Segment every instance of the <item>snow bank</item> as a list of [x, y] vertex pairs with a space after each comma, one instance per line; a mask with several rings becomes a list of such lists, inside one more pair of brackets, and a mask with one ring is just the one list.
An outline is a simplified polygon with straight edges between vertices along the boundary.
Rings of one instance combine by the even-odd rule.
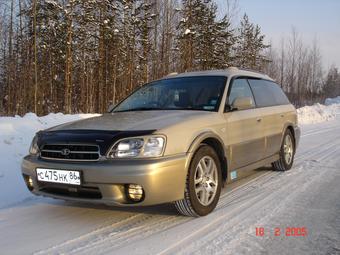
[[297, 109], [298, 117], [299, 124], [305, 125], [308, 124], [312, 124], [333, 120], [340, 111], [340, 97], [339, 97], [331, 99], [329, 98], [328, 97], [325, 101], [325, 105], [320, 104], [318, 103], [311, 106], [307, 106]]
[[0, 165], [1, 163], [0, 172], [0, 208], [20, 201], [31, 196], [27, 190], [21, 176], [20, 164], [23, 157], [28, 154], [28, 150], [32, 139], [35, 133], [40, 130], [64, 123], [90, 117], [96, 116], [98, 114], [85, 114], [65, 115], [61, 113], [53, 114], [52, 113], [43, 117], [38, 117], [32, 113], [28, 113], [23, 117], [18, 116], [12, 117], [0, 117]]

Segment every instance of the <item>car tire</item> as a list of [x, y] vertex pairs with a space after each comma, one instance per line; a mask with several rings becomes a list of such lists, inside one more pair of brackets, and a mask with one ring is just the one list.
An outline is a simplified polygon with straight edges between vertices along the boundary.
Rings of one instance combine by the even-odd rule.
[[295, 142], [294, 137], [292, 133], [288, 128], [285, 132], [282, 142], [281, 148], [279, 154], [280, 159], [272, 163], [272, 167], [277, 171], [286, 171], [291, 169], [294, 161], [295, 151]]
[[180, 213], [186, 216], [197, 217], [206, 215], [213, 211], [217, 204], [219, 199], [222, 185], [221, 165], [216, 152], [211, 146], [205, 145], [201, 145], [192, 158], [187, 176], [184, 194], [184, 199], [175, 202], [175, 206]]

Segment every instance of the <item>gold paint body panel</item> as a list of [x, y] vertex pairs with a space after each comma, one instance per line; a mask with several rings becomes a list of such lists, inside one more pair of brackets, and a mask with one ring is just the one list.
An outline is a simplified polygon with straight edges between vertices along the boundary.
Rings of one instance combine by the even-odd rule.
[[[237, 179], [247, 175], [250, 170], [263, 166], [277, 160], [283, 135], [288, 126], [294, 129], [296, 146], [298, 144], [300, 133], [297, 123], [297, 117], [295, 108], [292, 104], [228, 112], [223, 112], [230, 80], [236, 75], [245, 75], [269, 79], [268, 77], [244, 71], [233, 71], [226, 74], [228, 79], [218, 112], [180, 111], [161, 111], [133, 113], [129, 112], [112, 115], [116, 122], [110, 121], [111, 116], [105, 116], [59, 126], [59, 129], [66, 128], [70, 129], [89, 128], [93, 125], [106, 130], [110, 129], [115, 130], [125, 125], [128, 130], [140, 129], [139, 130], [147, 129], [158, 130], [154, 133], [166, 136], [166, 146], [162, 157], [150, 159], [127, 159], [107, 160], [85, 163], [46, 161], [33, 156], [25, 156], [22, 165], [23, 174], [32, 176], [34, 181], [34, 188], [33, 193], [63, 199], [128, 206], [133, 205], [151, 205], [175, 201], [183, 198], [187, 173], [195, 151], [205, 139], [210, 138], [217, 140], [223, 148], [223, 154], [228, 165], [221, 171], [227, 171], [227, 183], [231, 182], [230, 173], [237, 170]], [[40, 190], [36, 178], [35, 168], [42, 167], [55, 169], [78, 170], [82, 172], [83, 183], [84, 187], [94, 187], [99, 189], [102, 195], [101, 199], [84, 199], [46, 193]], [[125, 192], [124, 185], [129, 183], [142, 185], [145, 194], [144, 201], [137, 203], [128, 203]]]

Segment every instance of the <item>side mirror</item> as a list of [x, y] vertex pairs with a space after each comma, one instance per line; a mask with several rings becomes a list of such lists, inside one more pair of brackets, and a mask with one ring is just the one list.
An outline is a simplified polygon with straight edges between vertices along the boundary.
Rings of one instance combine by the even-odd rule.
[[249, 109], [254, 107], [252, 98], [250, 97], [237, 97], [239, 98], [235, 98], [231, 105], [232, 109], [237, 110], [242, 110]]
[[108, 107], [107, 112], [109, 113], [114, 109], [116, 105], [111, 103], [110, 103]]

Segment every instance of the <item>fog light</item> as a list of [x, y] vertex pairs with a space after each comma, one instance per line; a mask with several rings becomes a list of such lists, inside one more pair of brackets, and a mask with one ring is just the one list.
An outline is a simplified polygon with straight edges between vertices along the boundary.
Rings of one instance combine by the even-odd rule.
[[30, 188], [33, 188], [33, 181], [31, 177], [29, 175], [28, 180], [28, 184]]
[[33, 179], [31, 178], [32, 177], [24, 174], [23, 176], [28, 189], [31, 191], [34, 189]]
[[142, 200], [143, 196], [143, 189], [141, 185], [133, 184], [129, 184], [127, 190], [128, 195], [130, 199], [134, 201], [138, 201]]

